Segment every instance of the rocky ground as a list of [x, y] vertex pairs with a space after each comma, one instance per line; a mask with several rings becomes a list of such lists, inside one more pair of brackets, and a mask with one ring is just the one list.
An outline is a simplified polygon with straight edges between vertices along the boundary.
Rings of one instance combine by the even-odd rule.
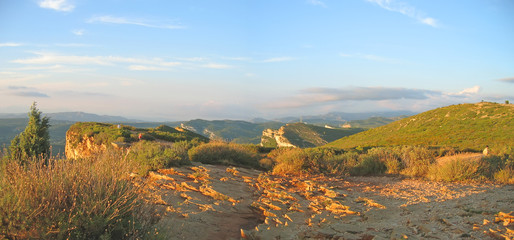
[[514, 239], [514, 186], [505, 186], [492, 184], [452, 183], [442, 183], [398, 178], [386, 176], [376, 177], [275, 176], [249, 169], [208, 165], [198, 165], [191, 167], [159, 170], [148, 178], [148, 189], [151, 194], [150, 204], [156, 205], [161, 218], [157, 225], [166, 239], [370, 239]]

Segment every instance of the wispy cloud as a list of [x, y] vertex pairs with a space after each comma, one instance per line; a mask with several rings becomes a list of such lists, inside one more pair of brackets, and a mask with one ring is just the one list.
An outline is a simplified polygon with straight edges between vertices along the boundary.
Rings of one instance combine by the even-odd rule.
[[438, 27], [439, 25], [437, 20], [433, 18], [424, 16], [426, 15], [415, 8], [404, 2], [393, 0], [366, 0], [366, 1], [374, 3], [386, 10], [400, 13], [411, 18], [415, 19], [420, 22], [427, 25], [434, 27]]
[[16, 47], [21, 46], [24, 44], [18, 43], [8, 42], [6, 43], [0, 43], [0, 47]]
[[43, 1], [39, 1], [39, 6], [42, 8], [52, 9], [58, 11], [68, 12], [72, 11], [75, 7], [74, 5], [70, 3], [66, 0], [41, 0]]
[[263, 60], [262, 62], [268, 63], [273, 62], [278, 62], [291, 61], [295, 59], [291, 57], [274, 57], [276, 58], [271, 58]]
[[384, 57], [371, 54], [364, 54], [360, 53], [352, 54], [340, 53], [339, 55], [342, 57], [351, 58], [355, 58], [367, 60], [372, 61], [388, 63], [398, 63], [401, 62], [397, 59]]
[[395, 88], [384, 87], [350, 87], [346, 88], [310, 88], [299, 91], [299, 94], [283, 101], [273, 104], [272, 108], [294, 108], [310, 106], [326, 103], [348, 101], [375, 101], [388, 100], [411, 99], [427, 99], [431, 95], [440, 95], [441, 93], [436, 91], [421, 89]]
[[307, 0], [308, 3], [316, 6], [327, 7], [325, 3], [321, 1], [317, 0]]
[[139, 71], [165, 71], [170, 69], [160, 67], [152, 66], [136, 65], [132, 65], [128, 67], [130, 70]]
[[37, 91], [33, 88], [24, 86], [8, 86], [8, 90], [10, 90], [10, 95], [25, 97], [37, 97], [48, 98], [49, 96], [47, 94]]
[[509, 83], [514, 83], [514, 77], [509, 77], [511, 78], [505, 78], [499, 79], [499, 81]]
[[72, 33], [77, 36], [81, 36], [84, 35], [85, 31], [84, 29], [74, 29], [76, 30], [72, 30]]
[[[181, 62], [174, 62], [166, 61], [162, 59], [158, 58], [149, 59], [139, 58], [131, 58], [115, 56], [88, 56], [66, 55], [61, 55], [53, 53], [39, 52], [35, 52], [36, 57], [21, 59], [13, 60], [12, 63], [29, 64], [50, 64], [83, 65], [114, 65], [118, 63], [126, 63], [134, 65], [152, 65], [156, 66], [169, 67], [181, 65]], [[147, 66], [147, 71], [149, 68]], [[141, 67], [138, 68], [142, 69]]]
[[97, 16], [90, 18], [87, 22], [91, 23], [95, 23], [100, 22], [100, 23], [121, 24], [134, 25], [152, 28], [171, 29], [182, 29], [186, 27], [184, 26], [166, 22], [160, 22], [153, 21], [146, 19], [134, 19], [122, 17], [118, 17], [106, 15], [107, 16]]
[[205, 68], [218, 69], [226, 69], [233, 68], [233, 66], [224, 64], [214, 63], [207, 63], [209, 64], [205, 64], [201, 66]]

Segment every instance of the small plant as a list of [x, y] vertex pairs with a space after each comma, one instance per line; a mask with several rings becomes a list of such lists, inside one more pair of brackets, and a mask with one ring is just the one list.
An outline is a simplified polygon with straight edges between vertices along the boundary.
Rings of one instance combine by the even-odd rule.
[[356, 166], [351, 169], [350, 170], [350, 174], [355, 175], [368, 175], [383, 174], [386, 170], [386, 165], [375, 156], [371, 155], [362, 155], [361, 157], [362, 159]]
[[429, 169], [427, 176], [430, 180], [451, 182], [458, 181], [478, 180], [486, 178], [483, 173], [483, 169], [487, 169], [487, 164], [482, 160], [477, 160], [463, 159], [455, 158], [457, 159], [452, 159], [441, 164], [433, 164]]
[[189, 150], [188, 154], [191, 161], [195, 161], [208, 164], [219, 164], [226, 165], [243, 166], [255, 168], [259, 168], [259, 162], [260, 158], [259, 154], [243, 146], [237, 144], [218, 142], [213, 142], [209, 143], [203, 144]]
[[138, 173], [145, 176], [150, 171], [166, 168], [174, 166], [189, 165], [190, 163], [188, 156], [188, 150], [194, 146], [194, 143], [183, 141], [170, 144], [160, 144], [160, 143], [143, 140], [133, 144], [127, 157], [134, 161], [138, 164]]
[[514, 184], [514, 168], [509, 167], [509, 168], [502, 169], [494, 174], [494, 178], [497, 182], [505, 184]]

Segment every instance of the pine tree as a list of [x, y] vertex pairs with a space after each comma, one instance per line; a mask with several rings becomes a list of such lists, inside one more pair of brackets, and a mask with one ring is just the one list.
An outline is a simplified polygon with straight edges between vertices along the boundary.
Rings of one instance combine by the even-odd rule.
[[22, 132], [13, 139], [10, 146], [11, 158], [18, 161], [25, 162], [32, 159], [46, 159], [50, 154], [49, 129], [50, 126], [48, 117], [41, 117], [42, 113], [36, 108], [36, 102], [34, 102], [30, 108], [30, 112], [28, 113], [29, 121], [24, 131]]

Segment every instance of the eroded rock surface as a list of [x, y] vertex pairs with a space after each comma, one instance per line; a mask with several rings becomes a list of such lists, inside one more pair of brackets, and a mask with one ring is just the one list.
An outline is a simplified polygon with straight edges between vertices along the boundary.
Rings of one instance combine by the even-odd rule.
[[388, 177], [337, 177], [311, 176], [275, 176], [249, 169], [207, 165], [160, 170], [149, 177], [149, 190], [153, 196], [151, 203], [158, 205], [161, 220], [157, 225], [164, 231], [168, 239], [251, 239], [434, 239], [506, 239], [514, 237], [514, 218], [511, 213], [514, 209], [514, 186], [506, 186], [491, 184], [479, 184], [443, 183]]

